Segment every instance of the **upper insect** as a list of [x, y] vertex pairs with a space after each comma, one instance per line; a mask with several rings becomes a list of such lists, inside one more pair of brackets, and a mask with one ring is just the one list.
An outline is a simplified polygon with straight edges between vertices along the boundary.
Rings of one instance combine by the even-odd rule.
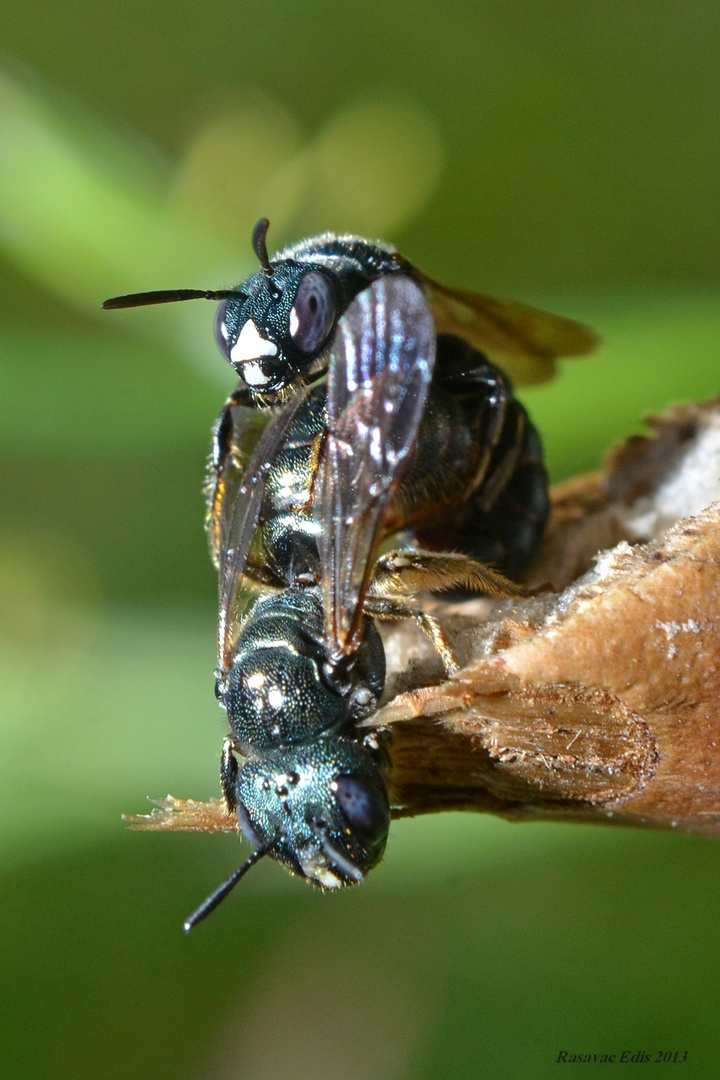
[[556, 357], [584, 355], [599, 343], [595, 333], [580, 323], [515, 302], [442, 285], [421, 272], [389, 246], [348, 235], [322, 234], [288, 247], [270, 259], [267, 248], [268, 219], [260, 219], [253, 232], [252, 245], [261, 268], [237, 288], [213, 291], [186, 289], [157, 291], [119, 296], [105, 301], [102, 307], [111, 309], [202, 298], [220, 301], [215, 321], [215, 338], [222, 355], [231, 363], [247, 392], [246, 404], [265, 406], [286, 400], [301, 386], [324, 375], [330, 363], [330, 353], [339, 322], [356, 296], [384, 276], [400, 274], [410, 277], [424, 292], [432, 313], [436, 335], [449, 334], [459, 338], [502, 369], [516, 386], [540, 382], [553, 376]]
[[269, 260], [266, 240], [269, 222], [262, 218], [253, 230], [252, 245], [262, 268], [238, 287], [227, 291], [173, 290], [119, 296], [104, 302], [103, 308], [118, 308], [201, 298], [221, 300], [215, 319], [215, 340], [223, 356], [229, 361], [247, 388], [255, 404], [266, 405], [287, 397], [292, 388], [313, 380], [327, 371], [327, 351], [338, 321], [356, 295], [380, 276], [401, 269], [396, 256], [388, 249], [361, 240], [328, 234], [289, 248]]

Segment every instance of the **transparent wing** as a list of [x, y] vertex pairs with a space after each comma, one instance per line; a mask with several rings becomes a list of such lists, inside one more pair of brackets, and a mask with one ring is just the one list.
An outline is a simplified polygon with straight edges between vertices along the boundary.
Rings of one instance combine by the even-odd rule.
[[437, 334], [448, 333], [462, 338], [507, 373], [514, 384], [519, 386], [542, 382], [551, 378], [556, 371], [556, 358], [584, 355], [594, 350], [601, 340], [597, 334], [584, 324], [513, 301], [503, 300], [466, 290], [449, 288], [422, 274], [399, 257], [407, 272], [423, 285], [434, 317]]
[[368, 585], [385, 508], [401, 476], [409, 453], [413, 448], [424, 409], [435, 358], [435, 329], [432, 314], [422, 289], [410, 278], [401, 274], [384, 276], [357, 296], [340, 320], [330, 356], [327, 399], [328, 422], [321, 477], [321, 505], [324, 525], [320, 542], [326, 634], [330, 651], [337, 656], [351, 655], [360, 643], [363, 602]]
[[220, 673], [229, 670], [239, 628], [236, 616], [236, 606], [246, 563], [260, 515], [266, 479], [288, 430], [299, 411], [304, 405], [311, 388], [307, 386], [273, 416], [263, 429], [245, 463], [241, 464], [231, 448], [218, 474], [216, 502], [220, 505], [215, 526], [218, 533], [219, 567], [218, 667]]

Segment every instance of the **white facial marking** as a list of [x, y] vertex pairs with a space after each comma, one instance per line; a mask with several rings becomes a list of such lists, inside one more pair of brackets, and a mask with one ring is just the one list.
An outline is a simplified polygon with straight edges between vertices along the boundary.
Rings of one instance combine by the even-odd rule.
[[250, 386], [263, 386], [270, 382], [270, 378], [265, 373], [259, 363], [255, 362], [247, 362], [243, 365], [242, 372], [243, 380]]
[[289, 326], [290, 336], [293, 337], [296, 335], [298, 328], [299, 320], [294, 307], [291, 311], [289, 319]]
[[326, 888], [335, 888], [342, 887], [343, 881], [329, 869], [322, 855], [317, 854], [313, 856], [301, 858], [301, 867], [306, 877], [317, 881]]
[[337, 888], [342, 886], [343, 882], [326, 867], [320, 867], [315, 874], [316, 879], [324, 886], [327, 888]]
[[230, 353], [231, 361], [236, 364], [257, 359], [264, 356], [276, 356], [278, 351], [276, 344], [261, 336], [260, 332], [252, 319], [248, 319], [244, 325], [237, 340]]

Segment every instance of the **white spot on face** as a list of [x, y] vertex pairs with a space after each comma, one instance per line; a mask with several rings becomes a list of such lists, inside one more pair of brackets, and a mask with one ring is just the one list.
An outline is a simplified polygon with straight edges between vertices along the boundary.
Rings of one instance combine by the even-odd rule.
[[242, 376], [245, 382], [251, 386], [260, 386], [267, 385], [270, 379], [263, 370], [261, 365], [256, 362], [250, 362], [244, 364], [242, 368]]
[[278, 349], [275, 343], [261, 336], [257, 326], [252, 319], [248, 319], [244, 325], [237, 340], [230, 353], [231, 361], [235, 364], [239, 364], [265, 356], [277, 356]]
[[261, 689], [265, 682], [266, 677], [264, 673], [258, 672], [249, 676], [247, 680], [247, 685], [250, 689], [255, 690]]
[[301, 858], [301, 867], [305, 876], [318, 882], [325, 887], [330, 889], [342, 887], [343, 881], [329, 869], [322, 855], [316, 853], [310, 857]]
[[315, 875], [317, 880], [324, 886], [328, 888], [337, 888], [342, 886], [343, 882], [326, 867], [320, 867]]
[[299, 324], [299, 318], [294, 307], [291, 311], [289, 319], [289, 328], [290, 336], [294, 338], [297, 332]]

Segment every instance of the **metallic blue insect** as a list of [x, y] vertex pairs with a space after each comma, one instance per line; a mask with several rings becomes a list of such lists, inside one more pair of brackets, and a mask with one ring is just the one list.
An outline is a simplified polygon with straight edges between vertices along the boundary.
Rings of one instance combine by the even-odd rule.
[[[436, 622], [413, 601], [419, 589], [464, 589], [506, 596], [515, 590], [504, 574], [516, 575], [533, 555], [548, 514], [547, 480], [538, 435], [513, 393], [510, 375], [528, 383], [551, 376], [555, 356], [587, 353], [597, 340], [585, 326], [520, 305], [446, 288], [424, 276], [391, 249], [357, 238], [324, 234], [268, 258], [266, 219], [252, 236], [261, 269], [236, 289], [213, 293], [189, 290], [116, 297], [105, 308], [205, 297], [221, 301], [214, 326], [218, 346], [241, 379], [216, 422], [207, 488], [209, 538], [220, 586], [216, 691], [232, 729], [222, 749], [221, 782], [224, 798], [256, 850], [185, 923], [188, 930], [211, 912], [258, 859], [268, 854], [312, 883], [329, 889], [361, 881], [383, 855], [391, 816], [380, 746], [357, 726], [375, 711], [384, 687], [385, 657], [375, 619], [414, 618], [433, 640], [451, 672], [455, 659]], [[403, 546], [379, 556], [381, 544], [401, 533]]]

